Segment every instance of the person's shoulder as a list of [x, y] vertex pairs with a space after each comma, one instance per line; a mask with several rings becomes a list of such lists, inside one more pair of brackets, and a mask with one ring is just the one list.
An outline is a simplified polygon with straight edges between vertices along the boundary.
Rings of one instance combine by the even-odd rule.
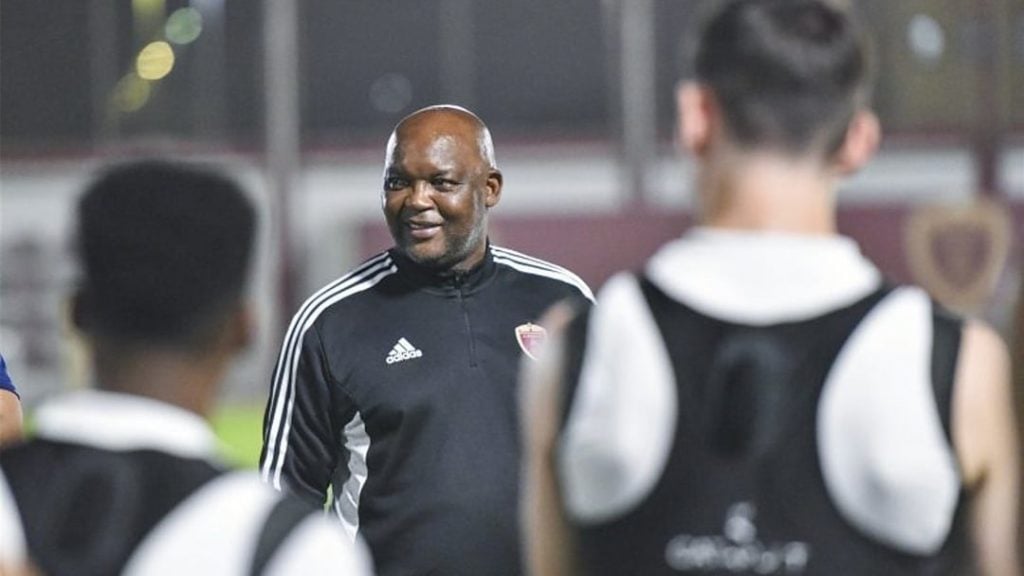
[[329, 309], [355, 304], [361, 299], [373, 293], [375, 288], [383, 281], [396, 272], [397, 268], [389, 252], [385, 251], [365, 260], [317, 290], [305, 300], [295, 313], [295, 318], [300, 319], [305, 323], [313, 320]]
[[371, 555], [365, 544], [360, 538], [352, 539], [345, 531], [340, 524], [321, 513], [315, 513], [304, 517], [284, 539], [280, 547], [269, 560], [263, 573], [269, 575], [279, 575], [326, 573], [334, 573], [358, 576], [369, 576], [373, 574]]
[[985, 420], [987, 411], [1001, 406], [1008, 396], [1012, 396], [1011, 363], [1008, 347], [1003, 339], [995, 329], [982, 321], [969, 318], [964, 320], [961, 337], [960, 358], [957, 374], [958, 397], [961, 410], [978, 415], [981, 420]]
[[[264, 568], [259, 573], [269, 575], [328, 573], [350, 574], [356, 576], [367, 576], [373, 573], [369, 555], [361, 540], [354, 540], [339, 522], [333, 521], [319, 508], [289, 492], [277, 492], [261, 480], [258, 473], [251, 471], [238, 471], [226, 476], [244, 492], [251, 491], [255, 501], [265, 500], [264, 511], [253, 519], [260, 525], [251, 548], [254, 563]], [[236, 500], [248, 500], [243, 496], [235, 495]]]
[[[360, 566], [360, 555], [340, 524], [327, 522], [322, 511], [293, 495], [276, 491], [262, 481], [257, 471], [246, 470], [226, 473], [209, 482], [182, 502], [155, 527], [136, 550], [126, 573], [164, 573], [169, 565], [193, 574], [234, 573], [239, 563], [264, 567], [261, 574], [293, 574], [338, 572], [361, 575], [369, 573], [352, 568]], [[206, 545], [210, 541], [219, 541], [217, 548]]]
[[593, 293], [588, 285], [576, 274], [567, 268], [557, 264], [507, 248], [494, 245], [490, 245], [490, 250], [495, 264], [499, 265], [566, 291], [567, 295], [579, 295], [591, 301], [595, 300]]
[[15, 385], [8, 372], [5, 361], [2, 355], [0, 355], [0, 390], [5, 390], [17, 394]]

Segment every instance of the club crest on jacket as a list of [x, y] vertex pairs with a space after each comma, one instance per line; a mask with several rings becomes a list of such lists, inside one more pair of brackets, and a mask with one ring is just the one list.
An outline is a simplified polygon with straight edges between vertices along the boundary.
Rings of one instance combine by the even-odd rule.
[[547, 339], [547, 333], [546, 329], [539, 325], [528, 322], [528, 323], [520, 325], [515, 328], [515, 333], [517, 341], [522, 350], [532, 359], [536, 360], [538, 358], [540, 351]]

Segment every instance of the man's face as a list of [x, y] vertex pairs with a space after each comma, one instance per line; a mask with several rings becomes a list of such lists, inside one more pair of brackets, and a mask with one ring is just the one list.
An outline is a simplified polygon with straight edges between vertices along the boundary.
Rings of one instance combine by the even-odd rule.
[[482, 260], [486, 247], [487, 209], [497, 203], [501, 185], [501, 174], [490, 168], [481, 155], [475, 127], [460, 117], [446, 114], [429, 114], [409, 121], [399, 128], [389, 144], [384, 175], [383, 208], [391, 234], [397, 247], [412, 260], [422, 265], [444, 272], [468, 270]]

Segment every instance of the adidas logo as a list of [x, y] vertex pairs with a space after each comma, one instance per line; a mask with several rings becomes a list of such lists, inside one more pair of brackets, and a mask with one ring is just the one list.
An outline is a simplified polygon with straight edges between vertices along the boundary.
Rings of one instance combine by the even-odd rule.
[[399, 362], [411, 359], [422, 357], [422, 351], [414, 347], [408, 340], [402, 337], [395, 345], [386, 357], [386, 363], [390, 365]]

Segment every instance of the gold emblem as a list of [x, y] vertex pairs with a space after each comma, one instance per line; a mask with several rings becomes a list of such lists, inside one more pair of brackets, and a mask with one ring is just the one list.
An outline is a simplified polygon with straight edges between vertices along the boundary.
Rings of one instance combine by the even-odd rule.
[[1012, 225], [1007, 210], [991, 201], [982, 199], [965, 205], [921, 207], [910, 214], [905, 231], [909, 268], [914, 280], [940, 302], [954, 311], [967, 314], [980, 312], [990, 298], [1008, 257], [1012, 236]]
[[536, 360], [542, 347], [547, 339], [547, 333], [546, 329], [539, 325], [528, 323], [520, 325], [515, 328], [515, 333], [517, 341], [522, 350], [532, 359]]

